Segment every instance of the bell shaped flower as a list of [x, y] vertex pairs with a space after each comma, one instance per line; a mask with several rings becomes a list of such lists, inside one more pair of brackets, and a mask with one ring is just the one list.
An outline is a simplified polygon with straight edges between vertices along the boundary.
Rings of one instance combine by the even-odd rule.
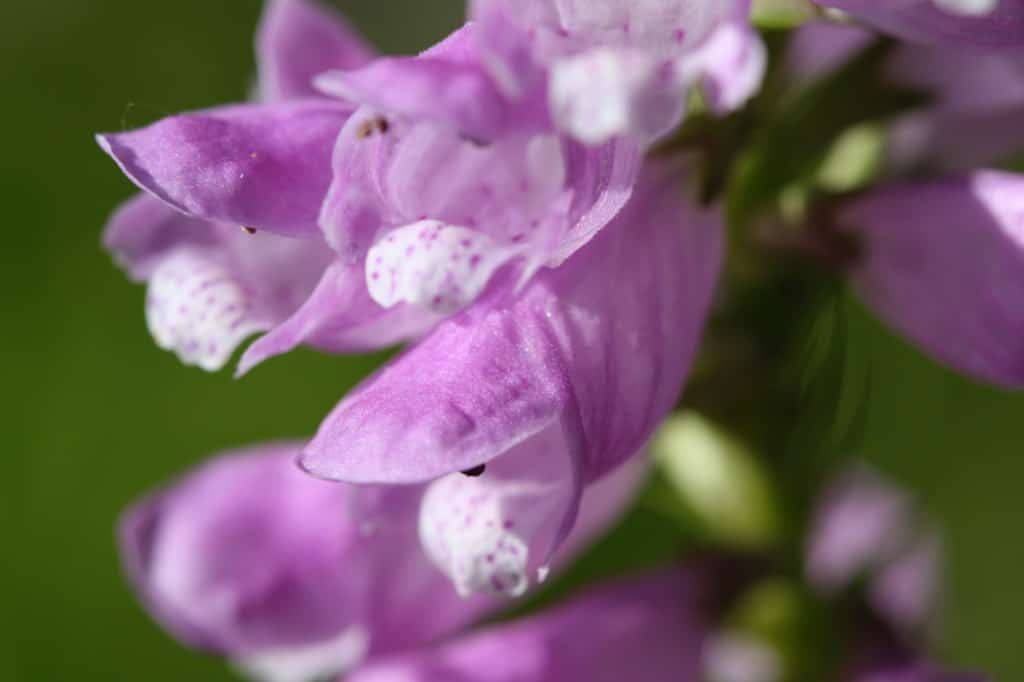
[[[500, 137], [484, 140], [482, 129], [445, 125], [427, 109], [406, 110], [398, 100], [380, 101], [353, 86], [343, 99], [316, 96], [309, 79], [313, 72], [365, 66], [369, 51], [343, 24], [305, 0], [279, 0], [269, 5], [258, 38], [264, 102], [171, 117], [139, 131], [99, 136], [100, 144], [148, 195], [114, 215], [105, 243], [136, 277], [150, 280], [148, 320], [159, 345], [176, 351], [184, 361], [212, 370], [221, 367], [241, 341], [256, 332], [268, 331], [242, 358], [240, 372], [302, 343], [333, 352], [361, 351], [418, 338], [439, 322], [474, 301], [499, 271], [516, 271], [507, 288], [518, 291], [539, 269], [556, 267], [601, 230], [629, 199], [640, 168], [641, 147], [622, 138], [592, 149], [547, 129], [506, 131]], [[419, 57], [400, 61], [431, 74], [436, 60], [480, 66], [471, 24]], [[430, 90], [388, 79], [384, 93], [418, 94], [414, 102], [434, 103]], [[245, 239], [225, 228], [228, 224], [253, 234], [247, 249], [261, 256], [249, 269], [235, 265]], [[466, 96], [451, 110], [470, 114], [477, 97]]]
[[678, 572], [667, 572], [634, 577], [593, 590], [551, 610], [510, 623], [482, 629], [438, 646], [383, 659], [359, 669], [349, 679], [353, 682], [545, 682], [584, 680], [591, 682], [617, 682], [621, 680], [641, 680], [645, 682], [696, 682], [701, 679], [701, 654], [707, 617], [703, 611], [699, 584]]
[[[391, 362], [345, 398], [323, 422], [316, 437], [305, 447], [300, 464], [315, 476], [358, 483], [429, 483], [419, 531], [427, 552], [465, 594], [483, 589], [520, 593], [534, 569], [542, 575], [553, 552], [574, 525], [582, 490], [636, 454], [675, 403], [695, 352], [716, 283], [722, 252], [722, 223], [717, 209], [701, 207], [687, 197], [685, 168], [650, 163], [630, 203], [604, 230], [560, 267], [539, 272], [517, 296], [498, 280], [475, 304], [438, 325], [431, 334]], [[466, 479], [459, 472], [487, 468], [478, 478]]]
[[836, 226], [859, 240], [861, 252], [849, 269], [848, 278], [862, 302], [886, 323], [937, 360], [971, 376], [1004, 387], [1024, 386], [1024, 241], [1024, 176], [994, 171], [980, 171], [967, 175], [932, 181], [899, 183], [872, 189], [836, 207], [834, 217]]
[[[281, 443], [254, 447], [215, 458], [173, 484], [147, 497], [125, 513], [120, 526], [120, 544], [126, 573], [148, 610], [168, 631], [185, 644], [228, 656], [243, 671], [272, 682], [300, 682], [351, 669], [365, 660], [419, 646], [461, 628], [501, 605], [490, 596], [460, 597], [424, 555], [417, 541], [417, 518], [424, 491], [423, 486], [360, 487], [316, 480], [294, 466], [300, 444]], [[584, 519], [570, 539], [568, 556], [581, 550], [627, 506], [647, 471], [642, 461], [597, 485], [584, 501]]]
[[[330, 156], [336, 136], [351, 112], [351, 106], [315, 95], [311, 75], [333, 67], [361, 65], [371, 53], [339, 18], [304, 0], [271, 0], [267, 6], [256, 41], [262, 102], [173, 117], [139, 131], [99, 136], [99, 142], [145, 192], [117, 209], [105, 231], [104, 244], [133, 279], [149, 282], [145, 317], [159, 346], [176, 352], [183, 362], [211, 370], [220, 369], [246, 336], [271, 329], [285, 320], [307, 299], [334, 256], [315, 226], [319, 207], [331, 179]], [[368, 305], [363, 318], [377, 314]]]
[[556, 267], [595, 236], [624, 205], [633, 191], [641, 161], [638, 147], [619, 141], [591, 150], [551, 134], [507, 138], [485, 145], [476, 143], [449, 129], [428, 123], [389, 119], [387, 131], [366, 139], [365, 130], [383, 120], [370, 110], [360, 109], [342, 132], [335, 155], [335, 178], [323, 208], [321, 223], [328, 242], [342, 255], [360, 264], [370, 296], [383, 308], [411, 307], [446, 317], [474, 301], [499, 270], [515, 269], [518, 289], [540, 269]]
[[[641, 147], [629, 139], [617, 139], [590, 149], [540, 123], [530, 114], [507, 110], [505, 99], [483, 95], [474, 89], [494, 81], [484, 70], [478, 42], [479, 26], [470, 23], [424, 54], [410, 58], [384, 58], [358, 71], [328, 73], [316, 80], [321, 89], [362, 105], [341, 132], [334, 156], [334, 178], [319, 218], [326, 239], [346, 263], [358, 264], [364, 271], [368, 296], [396, 317], [424, 315], [438, 321], [471, 304], [502, 270], [517, 273], [504, 279], [512, 289], [521, 289], [538, 270], [557, 267], [609, 223], [630, 197], [641, 165]], [[320, 320], [319, 309], [341, 310], [342, 302], [325, 300], [294, 321], [296, 333], [265, 340], [243, 363], [243, 367], [302, 342], [301, 333], [318, 325], [337, 326], [337, 322]]]
[[889, 2], [874, 0], [815, 0], [821, 5], [841, 10], [883, 31], [912, 42], [941, 44], [956, 47], [1006, 48], [1024, 46], [1024, 3], [1020, 0], [893, 0]]

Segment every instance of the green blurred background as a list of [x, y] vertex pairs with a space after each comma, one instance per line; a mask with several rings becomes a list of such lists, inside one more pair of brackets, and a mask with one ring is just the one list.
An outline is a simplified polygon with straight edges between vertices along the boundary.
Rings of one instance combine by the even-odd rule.
[[[100, 230], [110, 210], [133, 190], [92, 142], [93, 132], [139, 126], [171, 113], [245, 98], [254, 72], [251, 38], [261, 7], [257, 0], [151, 2], [144, 0], [58, 0], [19, 4], [8, 0], [0, 5], [0, 73], [4, 142], [0, 174], [7, 239], [3, 252], [3, 420], [8, 442], [2, 485], [4, 559], [0, 679], [17, 681], [230, 680], [233, 676], [220, 662], [184, 652], [147, 619], [122, 583], [113, 544], [113, 525], [119, 511], [137, 495], [215, 450], [264, 439], [311, 433], [320, 418], [375, 362], [371, 359], [336, 359], [302, 351], [272, 362], [240, 381], [185, 368], [150, 342], [142, 318], [143, 288], [128, 284], [99, 247]], [[1005, 682], [1024, 680], [1019, 614], [1024, 613], [1024, 563], [1021, 438], [1024, 398], [979, 387], [938, 368], [889, 335], [851, 303], [850, 345], [873, 367], [873, 383], [863, 453], [913, 489], [946, 526], [951, 553], [948, 653], [957, 664], [986, 669]], [[463, 10], [460, 0], [349, 0], [343, 9], [383, 50], [409, 52], [427, 45], [455, 26]], [[644, 545], [643, 533], [634, 533], [628, 541]]]

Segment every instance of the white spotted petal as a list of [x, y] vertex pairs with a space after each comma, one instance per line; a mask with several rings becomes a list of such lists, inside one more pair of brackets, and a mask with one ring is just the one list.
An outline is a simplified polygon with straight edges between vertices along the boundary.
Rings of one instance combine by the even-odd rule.
[[458, 473], [446, 476], [432, 483], [424, 494], [420, 516], [420, 539], [427, 554], [437, 567], [451, 579], [458, 594], [465, 596], [481, 592], [490, 592], [515, 597], [522, 595], [530, 585], [530, 573], [535, 570], [541, 578], [547, 569], [543, 564], [554, 534], [573, 496], [573, 483], [568, 460], [560, 451], [563, 446], [558, 429], [551, 429], [529, 441], [490, 466], [482, 475], [474, 477]]
[[544, 501], [543, 487], [524, 483], [501, 486], [492, 486], [459, 474], [452, 474], [433, 484], [425, 496], [420, 530], [423, 543], [434, 563], [450, 577], [458, 593], [465, 596], [483, 591], [502, 593], [514, 597], [522, 595], [529, 584], [528, 566], [529, 544], [523, 533], [528, 528], [517, 528], [515, 519], [527, 511], [530, 522], [535, 522], [539, 508], [531, 503]]
[[236, 348], [250, 335], [266, 330], [269, 326], [255, 311], [245, 285], [234, 276], [231, 269], [209, 252], [186, 248], [177, 251], [166, 258], [152, 273], [147, 294], [146, 307], [147, 324], [154, 339], [161, 348], [175, 352], [183, 363], [211, 371], [222, 368]]
[[471, 229], [434, 220], [423, 220], [391, 231], [369, 250], [366, 261], [366, 281], [371, 297], [382, 306], [388, 308], [404, 302], [442, 313], [454, 312], [471, 302], [480, 294], [495, 271], [517, 253], [514, 249], [503, 248], [487, 235]]

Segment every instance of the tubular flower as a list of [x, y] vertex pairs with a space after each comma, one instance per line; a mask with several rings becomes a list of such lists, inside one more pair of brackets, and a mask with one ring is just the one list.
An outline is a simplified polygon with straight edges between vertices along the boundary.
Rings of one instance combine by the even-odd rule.
[[706, 624], [696, 583], [678, 572], [667, 572], [628, 579], [593, 591], [549, 611], [510, 624], [496, 626], [463, 636], [440, 646], [385, 659], [358, 670], [350, 679], [354, 682], [496, 682], [584, 680], [591, 682], [615, 682], [629, 678], [649, 682], [697, 682], [701, 677], [701, 652]]
[[[362, 277], [366, 296], [393, 318], [437, 322], [461, 311], [495, 282], [517, 292], [539, 271], [555, 268], [592, 239], [619, 212], [631, 196], [641, 164], [641, 146], [623, 137], [590, 149], [542, 124], [545, 102], [529, 100], [513, 111], [482, 67], [477, 26], [470, 23], [419, 57], [379, 59], [361, 70], [325, 73], [316, 82], [324, 91], [361, 104], [340, 134], [333, 158], [334, 177], [319, 216], [323, 234], [340, 258], [332, 278], [355, 282]], [[348, 287], [340, 287], [325, 278], [323, 286], [287, 326], [257, 342], [242, 362], [243, 369], [305, 341], [311, 330], [338, 327], [347, 307]]]
[[[528, 569], [543, 566], [574, 523], [583, 487], [601, 478], [639, 450], [675, 403], [696, 348], [717, 278], [722, 248], [722, 226], [717, 210], [700, 208], [686, 198], [679, 168], [651, 164], [630, 204], [601, 234], [559, 268], [542, 271], [515, 297], [498, 283], [475, 304], [439, 325], [429, 336], [390, 363], [344, 399], [327, 418], [301, 458], [303, 468], [320, 477], [362, 483], [413, 483], [433, 480], [425, 495], [419, 530], [427, 551], [464, 593], [486, 588], [515, 594], [524, 588]], [[485, 475], [469, 480], [457, 473], [486, 465]]]
[[842, 10], [886, 32], [912, 42], [945, 44], [954, 46], [1002, 48], [1024, 45], [1024, 3], [1020, 0], [892, 0], [888, 2], [873, 0], [817, 0], [818, 4]]
[[[487, 97], [444, 81], [453, 67], [485, 77], [471, 24], [419, 57], [368, 62], [367, 48], [341, 23], [302, 0], [280, 0], [269, 5], [258, 42], [265, 103], [242, 105], [173, 117], [137, 131], [99, 136], [100, 143], [129, 177], [152, 197], [118, 212], [108, 230], [107, 245], [135, 276], [151, 281], [148, 318], [156, 340], [189, 363], [219, 369], [242, 340], [257, 331], [270, 331], [243, 356], [241, 371], [303, 343], [334, 352], [370, 349], [420, 337], [439, 321], [472, 302], [501, 270], [515, 270], [510, 282], [520, 289], [538, 269], [556, 267], [598, 233], [628, 201], [640, 168], [641, 146], [623, 137], [591, 149], [546, 127], [492, 127], [491, 107], [472, 113]], [[315, 79], [327, 91], [345, 86], [342, 99], [317, 96], [309, 88], [310, 73], [351, 68]], [[456, 100], [423, 96], [436, 85]], [[515, 120], [543, 120], [547, 104], [540, 100], [537, 117], [515, 116]], [[255, 245], [226, 229], [244, 225]], [[464, 116], [449, 126], [439, 111]], [[260, 258], [239, 257], [239, 248], [255, 252]]]
[[[500, 606], [491, 596], [459, 597], [422, 553], [416, 539], [423, 486], [362, 487], [319, 481], [302, 473], [293, 465], [300, 445], [285, 443], [256, 447], [218, 457], [167, 488], [153, 494], [126, 512], [120, 526], [120, 543], [126, 571], [148, 610], [175, 636], [189, 645], [224, 654], [252, 675], [275, 682], [297, 682], [347, 670], [365, 660], [423, 644], [462, 627]], [[646, 470], [641, 462], [604, 481], [584, 500], [585, 518], [569, 541], [570, 554], [580, 550], [627, 506]]]
[[[285, 320], [306, 300], [333, 257], [316, 228], [317, 211], [330, 182], [330, 153], [335, 138], [353, 108], [315, 95], [309, 74], [339, 66], [357, 66], [369, 59], [369, 51], [338, 18], [300, 0], [269, 1], [259, 32], [257, 48], [263, 104], [244, 105], [173, 117], [140, 131], [99, 136], [100, 144], [144, 192], [116, 211], [105, 231], [104, 244], [133, 279], [149, 282], [146, 310], [149, 327], [160, 346], [176, 352], [183, 362], [210, 370], [220, 369], [247, 335], [270, 329]], [[244, 234], [240, 226], [259, 233]]]
[[862, 301], [884, 321], [936, 359], [964, 373], [997, 385], [1016, 387], [1024, 386], [1024, 314], [1019, 302], [1024, 294], [1024, 230], [1021, 198], [1024, 180], [1020, 175], [991, 171], [980, 171], [964, 176], [928, 182], [896, 184], [867, 192], [838, 207], [835, 218], [837, 225], [859, 239], [862, 253], [848, 273], [853, 286]]

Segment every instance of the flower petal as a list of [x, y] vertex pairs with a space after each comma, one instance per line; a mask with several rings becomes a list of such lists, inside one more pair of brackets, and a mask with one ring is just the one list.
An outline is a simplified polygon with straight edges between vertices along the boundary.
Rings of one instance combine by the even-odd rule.
[[484, 64], [507, 93], [524, 92], [545, 79], [541, 74], [550, 70], [549, 103], [558, 126], [584, 143], [600, 144], [620, 135], [631, 135], [646, 145], [678, 125], [684, 114], [689, 88], [704, 81], [712, 104], [719, 111], [737, 108], [758, 88], [764, 71], [765, 51], [749, 24], [750, 9], [748, 0], [657, 0], [624, 3], [617, 0], [535, 0], [513, 3], [508, 0], [475, 0], [470, 13], [478, 20]]
[[331, 69], [348, 69], [360, 67], [372, 59], [375, 51], [337, 14], [314, 0], [268, 0], [257, 34], [256, 42], [261, 94], [264, 101], [278, 101], [317, 95], [313, 85], [314, 76]]
[[868, 586], [870, 602], [877, 613], [882, 614], [885, 619], [903, 632], [912, 633], [925, 633], [934, 622], [937, 615], [941, 595], [942, 571], [942, 544], [940, 533], [934, 529], [930, 529], [919, 536], [896, 557], [880, 570]]
[[541, 50], [539, 57], [576, 52], [592, 47], [643, 47], [664, 57], [693, 47], [705, 40], [721, 22], [749, 16], [749, 0], [643, 0], [626, 2], [616, 0], [473, 0], [471, 14], [486, 27], [489, 22], [515, 23], [532, 27], [535, 33], [553, 33], [561, 39], [557, 52], [535, 35], [535, 49]]
[[416, 482], [472, 468], [489, 461], [559, 421], [587, 482], [616, 467], [640, 448], [675, 401], [698, 341], [715, 283], [721, 254], [721, 223], [716, 211], [705, 211], [686, 200], [680, 175], [657, 165], [646, 174], [641, 189], [621, 215], [583, 250], [556, 270], [542, 271], [517, 299], [509, 300], [497, 292], [443, 323], [421, 343], [392, 362], [341, 402], [303, 453], [302, 465], [316, 475], [356, 482]]
[[806, 568], [810, 584], [824, 593], [835, 593], [844, 589], [855, 579], [870, 571], [876, 570], [908, 541], [912, 528], [912, 505], [906, 494], [877, 475], [866, 466], [858, 466], [843, 474], [826, 489], [815, 512], [814, 524], [807, 542]]
[[487, 235], [462, 227], [445, 224], [435, 220], [424, 220], [394, 230], [372, 247], [367, 255], [366, 282], [371, 297], [382, 306], [388, 308], [404, 303], [426, 307], [440, 314], [452, 313], [470, 303], [481, 293], [494, 272], [516, 253], [512, 250], [499, 248]]
[[929, 108], [903, 117], [896, 123], [890, 136], [889, 155], [891, 162], [900, 169], [933, 168], [948, 172], [964, 172], [1005, 161], [1024, 148], [1024, 134], [1019, 123], [1024, 113], [1024, 63], [1019, 50], [952, 50], [938, 46], [907, 45], [895, 53], [887, 66], [888, 76], [896, 83], [927, 92], [931, 98]]
[[969, 46], [1003, 47], [1024, 45], [1024, 4], [1018, 0], [1000, 0], [997, 5], [991, 0], [909, 0], [897, 3], [880, 3], [875, 0], [816, 0], [821, 4], [840, 9], [868, 22], [889, 33], [908, 40], [919, 42]]
[[432, 313], [416, 306], [398, 305], [390, 309], [381, 308], [367, 293], [363, 264], [348, 264], [339, 259], [325, 270], [320, 282], [308, 299], [291, 316], [255, 342], [246, 351], [239, 363], [238, 375], [244, 374], [268, 358], [288, 352], [303, 344], [336, 353], [376, 350], [417, 338], [436, 324], [439, 318]]
[[681, 59], [681, 70], [703, 86], [705, 97], [713, 110], [722, 113], [741, 108], [759, 89], [767, 66], [767, 51], [758, 34], [744, 22], [727, 22], [718, 27], [695, 53]]
[[566, 175], [572, 195], [568, 218], [569, 228], [546, 263], [551, 267], [556, 267], [585, 245], [616, 217], [631, 198], [641, 169], [644, 155], [639, 144], [629, 138], [616, 138], [601, 146], [588, 146], [577, 143], [566, 144]]
[[965, 373], [1002, 386], [1018, 387], [1024, 384], [1024, 280], [1024, 177], [1012, 174], [984, 171], [968, 176], [926, 183], [897, 185], [870, 192], [840, 210], [837, 221], [863, 240], [865, 254], [849, 275], [861, 300], [886, 322], [933, 357]]
[[671, 65], [642, 50], [600, 48], [558, 61], [553, 68], [550, 93], [550, 104], [554, 117], [560, 128], [586, 144], [597, 145], [621, 135], [630, 135], [644, 142], [651, 142], [669, 131], [682, 118], [685, 107], [685, 99]]
[[707, 630], [696, 584], [679, 574], [668, 573], [638, 577], [596, 590], [549, 611], [510, 623], [491, 627], [438, 646], [376, 662], [355, 672], [350, 682], [490, 682], [580, 680], [591, 682], [617, 682], [621, 680], [642, 680], [646, 682], [673, 682], [696, 680], [701, 678], [701, 651]]
[[162, 258], [179, 246], [216, 247], [220, 242], [220, 232], [213, 224], [184, 215], [148, 194], [143, 193], [136, 196], [119, 206], [108, 222], [103, 234], [103, 245], [133, 280], [142, 281], [148, 280]]
[[[389, 236], [419, 232], [408, 226], [433, 220], [453, 227], [477, 235], [476, 243], [491, 243], [504, 262], [510, 252], [527, 250], [542, 264], [568, 230], [567, 208], [572, 197], [566, 173], [567, 161], [561, 140], [552, 135], [517, 136], [486, 145], [477, 144], [452, 131], [432, 125], [388, 122], [382, 131], [373, 128], [375, 122], [385, 121], [368, 109], [360, 109], [341, 133], [334, 159], [335, 176], [320, 219], [328, 242], [343, 256], [360, 259], [392, 229], [402, 228]], [[368, 271], [372, 273], [374, 262], [367, 262]]]
[[348, 115], [348, 109], [329, 102], [307, 101], [269, 106], [245, 105], [171, 117], [139, 131], [98, 136], [98, 141], [135, 184], [188, 215], [295, 236], [318, 237], [317, 218], [330, 181], [330, 156], [335, 140]]
[[450, 126], [477, 141], [491, 140], [509, 124], [509, 106], [491, 80], [478, 66], [439, 58], [416, 57], [412, 58], [387, 58], [376, 60], [368, 66], [354, 71], [331, 71], [316, 78], [317, 88], [323, 93], [368, 106], [382, 112]]

